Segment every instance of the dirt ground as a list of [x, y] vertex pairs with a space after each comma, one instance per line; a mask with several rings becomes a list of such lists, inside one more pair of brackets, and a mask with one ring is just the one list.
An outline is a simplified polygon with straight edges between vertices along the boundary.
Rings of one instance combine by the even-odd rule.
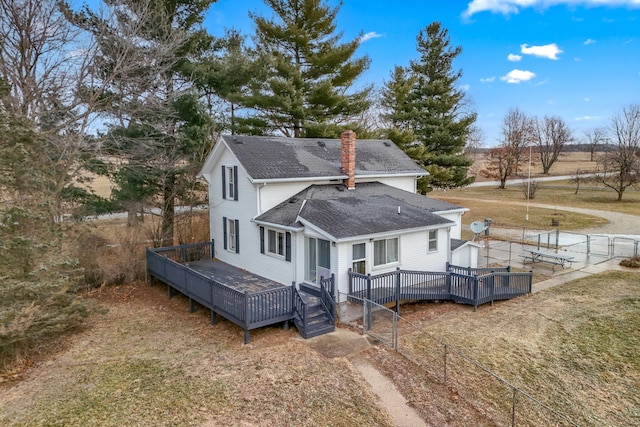
[[[24, 361], [15, 371], [3, 373], [0, 383], [0, 425], [30, 426], [45, 425], [235, 425], [255, 426], [321, 425], [404, 425], [397, 421], [413, 410], [428, 425], [469, 425], [459, 420], [482, 419], [473, 408], [466, 407], [452, 414], [447, 404], [450, 392], [434, 385], [430, 399], [402, 397], [416, 394], [411, 385], [423, 388], [429, 384], [428, 378], [419, 379], [417, 368], [388, 349], [371, 343], [348, 327], [339, 331], [350, 338], [319, 337], [312, 340], [302, 340], [295, 328], [269, 327], [252, 331], [250, 344], [243, 346], [242, 329], [224, 319], [211, 326], [207, 310], [201, 309], [189, 314], [187, 300], [179, 295], [168, 300], [165, 287], [139, 284], [104, 288], [86, 296], [95, 301], [101, 312], [92, 316], [83, 330], [62, 340], [56, 348], [37, 358]], [[362, 364], [366, 367], [374, 367], [394, 383], [412, 378], [408, 384], [398, 388], [397, 396], [407, 407], [387, 408], [362, 375]], [[403, 313], [418, 322], [449, 315], [466, 308], [453, 304], [431, 304], [419, 306], [407, 306]], [[476, 425], [490, 425], [479, 421]]]

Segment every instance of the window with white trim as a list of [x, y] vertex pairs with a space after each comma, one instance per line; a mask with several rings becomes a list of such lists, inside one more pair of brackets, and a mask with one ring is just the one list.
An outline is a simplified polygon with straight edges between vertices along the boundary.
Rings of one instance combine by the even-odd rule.
[[366, 274], [366, 243], [360, 243], [352, 245], [352, 271], [356, 273], [362, 274]]
[[268, 242], [267, 249], [268, 253], [275, 255], [284, 257], [285, 253], [285, 233], [276, 230], [268, 229], [267, 238], [268, 236]]
[[233, 166], [228, 166], [227, 165], [226, 170], [227, 198], [232, 200], [234, 199], [235, 191], [235, 177], [234, 170]]
[[286, 231], [282, 231], [275, 229], [271, 229], [260, 226], [260, 253], [281, 258], [288, 262], [291, 262], [292, 256], [292, 237], [290, 232]]
[[223, 217], [223, 243], [224, 249], [235, 253], [239, 253], [239, 249], [240, 244], [239, 239], [239, 220], [229, 219], [227, 217]]
[[227, 249], [232, 252], [236, 252], [236, 238], [237, 234], [236, 225], [236, 221], [231, 219], [227, 219]]
[[396, 236], [396, 238], [392, 238], [379, 240], [374, 241], [374, 266], [378, 266], [398, 262], [399, 258], [399, 240]]
[[430, 230], [428, 233], [428, 252], [433, 252], [437, 251], [437, 230]]
[[238, 201], [238, 166], [228, 166], [222, 165], [222, 195], [223, 199], [227, 200], [231, 200]]

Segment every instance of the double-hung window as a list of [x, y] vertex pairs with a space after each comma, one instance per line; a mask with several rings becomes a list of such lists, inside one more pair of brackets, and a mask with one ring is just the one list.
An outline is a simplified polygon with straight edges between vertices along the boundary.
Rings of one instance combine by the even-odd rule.
[[362, 274], [366, 274], [366, 243], [360, 243], [352, 245], [352, 271], [356, 273]]
[[239, 220], [230, 219], [223, 216], [223, 239], [224, 249], [231, 251], [229, 252], [239, 253]]
[[268, 229], [268, 252], [271, 254], [284, 257], [285, 253], [285, 233], [279, 231]]
[[428, 252], [433, 252], [437, 251], [437, 230], [430, 230], [428, 233]]
[[379, 240], [374, 241], [374, 266], [379, 266], [394, 263], [399, 261], [399, 240], [396, 236], [396, 238], [392, 238]]
[[222, 165], [222, 191], [223, 199], [230, 200], [238, 200], [238, 166], [230, 166]]
[[260, 226], [260, 253], [282, 258], [286, 261], [291, 262], [292, 242], [291, 233], [274, 229], [267, 228]]

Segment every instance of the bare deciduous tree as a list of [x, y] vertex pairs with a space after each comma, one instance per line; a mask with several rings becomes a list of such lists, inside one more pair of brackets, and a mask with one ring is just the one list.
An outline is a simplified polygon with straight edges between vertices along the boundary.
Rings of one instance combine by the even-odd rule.
[[500, 181], [499, 188], [504, 189], [508, 178], [518, 175], [522, 169], [524, 159], [530, 160], [526, 149], [532, 142], [532, 120], [521, 111], [516, 108], [510, 110], [504, 118], [502, 126], [502, 139], [499, 146], [488, 151], [485, 156], [487, 163], [485, 169], [481, 172], [483, 176]]
[[634, 104], [626, 107], [612, 118], [609, 128], [610, 139], [613, 147], [605, 153], [601, 160], [603, 167], [603, 173], [596, 176], [596, 180], [606, 187], [614, 190], [617, 194], [617, 200], [621, 201], [626, 189], [640, 182], [640, 104]]
[[590, 156], [590, 161], [594, 162], [595, 158], [595, 154], [597, 150], [607, 139], [607, 134], [606, 129], [602, 128], [593, 128], [595, 129], [588, 130], [584, 132], [584, 139], [589, 148]]
[[542, 120], [532, 119], [532, 134], [533, 140], [538, 152], [540, 161], [545, 175], [549, 174], [551, 168], [562, 153], [565, 145], [573, 140], [572, 132], [567, 125], [564, 120], [559, 117], [544, 117]]

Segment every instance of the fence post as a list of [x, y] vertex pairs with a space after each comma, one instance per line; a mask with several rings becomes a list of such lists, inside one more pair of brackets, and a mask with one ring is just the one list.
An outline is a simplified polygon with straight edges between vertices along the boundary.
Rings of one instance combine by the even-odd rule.
[[539, 232], [537, 242], [537, 250], [540, 250], [541, 242], [541, 235]]
[[396, 312], [399, 316], [400, 304], [400, 298], [401, 278], [401, 272], [399, 267], [397, 267], [395, 277], [396, 275], [396, 288], [395, 292], [396, 296], [395, 295], [396, 301]]
[[371, 329], [371, 295], [371, 276], [370, 272], [367, 276], [367, 301], [365, 301], [366, 313], [366, 327], [365, 331]]
[[560, 232], [559, 229], [556, 229], [556, 244], [555, 242], [556, 250], [556, 254], [559, 248], [559, 236]]
[[447, 344], [444, 344], [444, 385], [448, 384], [447, 383]]
[[514, 427], [515, 427], [515, 419], [516, 401], [517, 391], [515, 387], [513, 387], [512, 407], [511, 420], [511, 426]]

